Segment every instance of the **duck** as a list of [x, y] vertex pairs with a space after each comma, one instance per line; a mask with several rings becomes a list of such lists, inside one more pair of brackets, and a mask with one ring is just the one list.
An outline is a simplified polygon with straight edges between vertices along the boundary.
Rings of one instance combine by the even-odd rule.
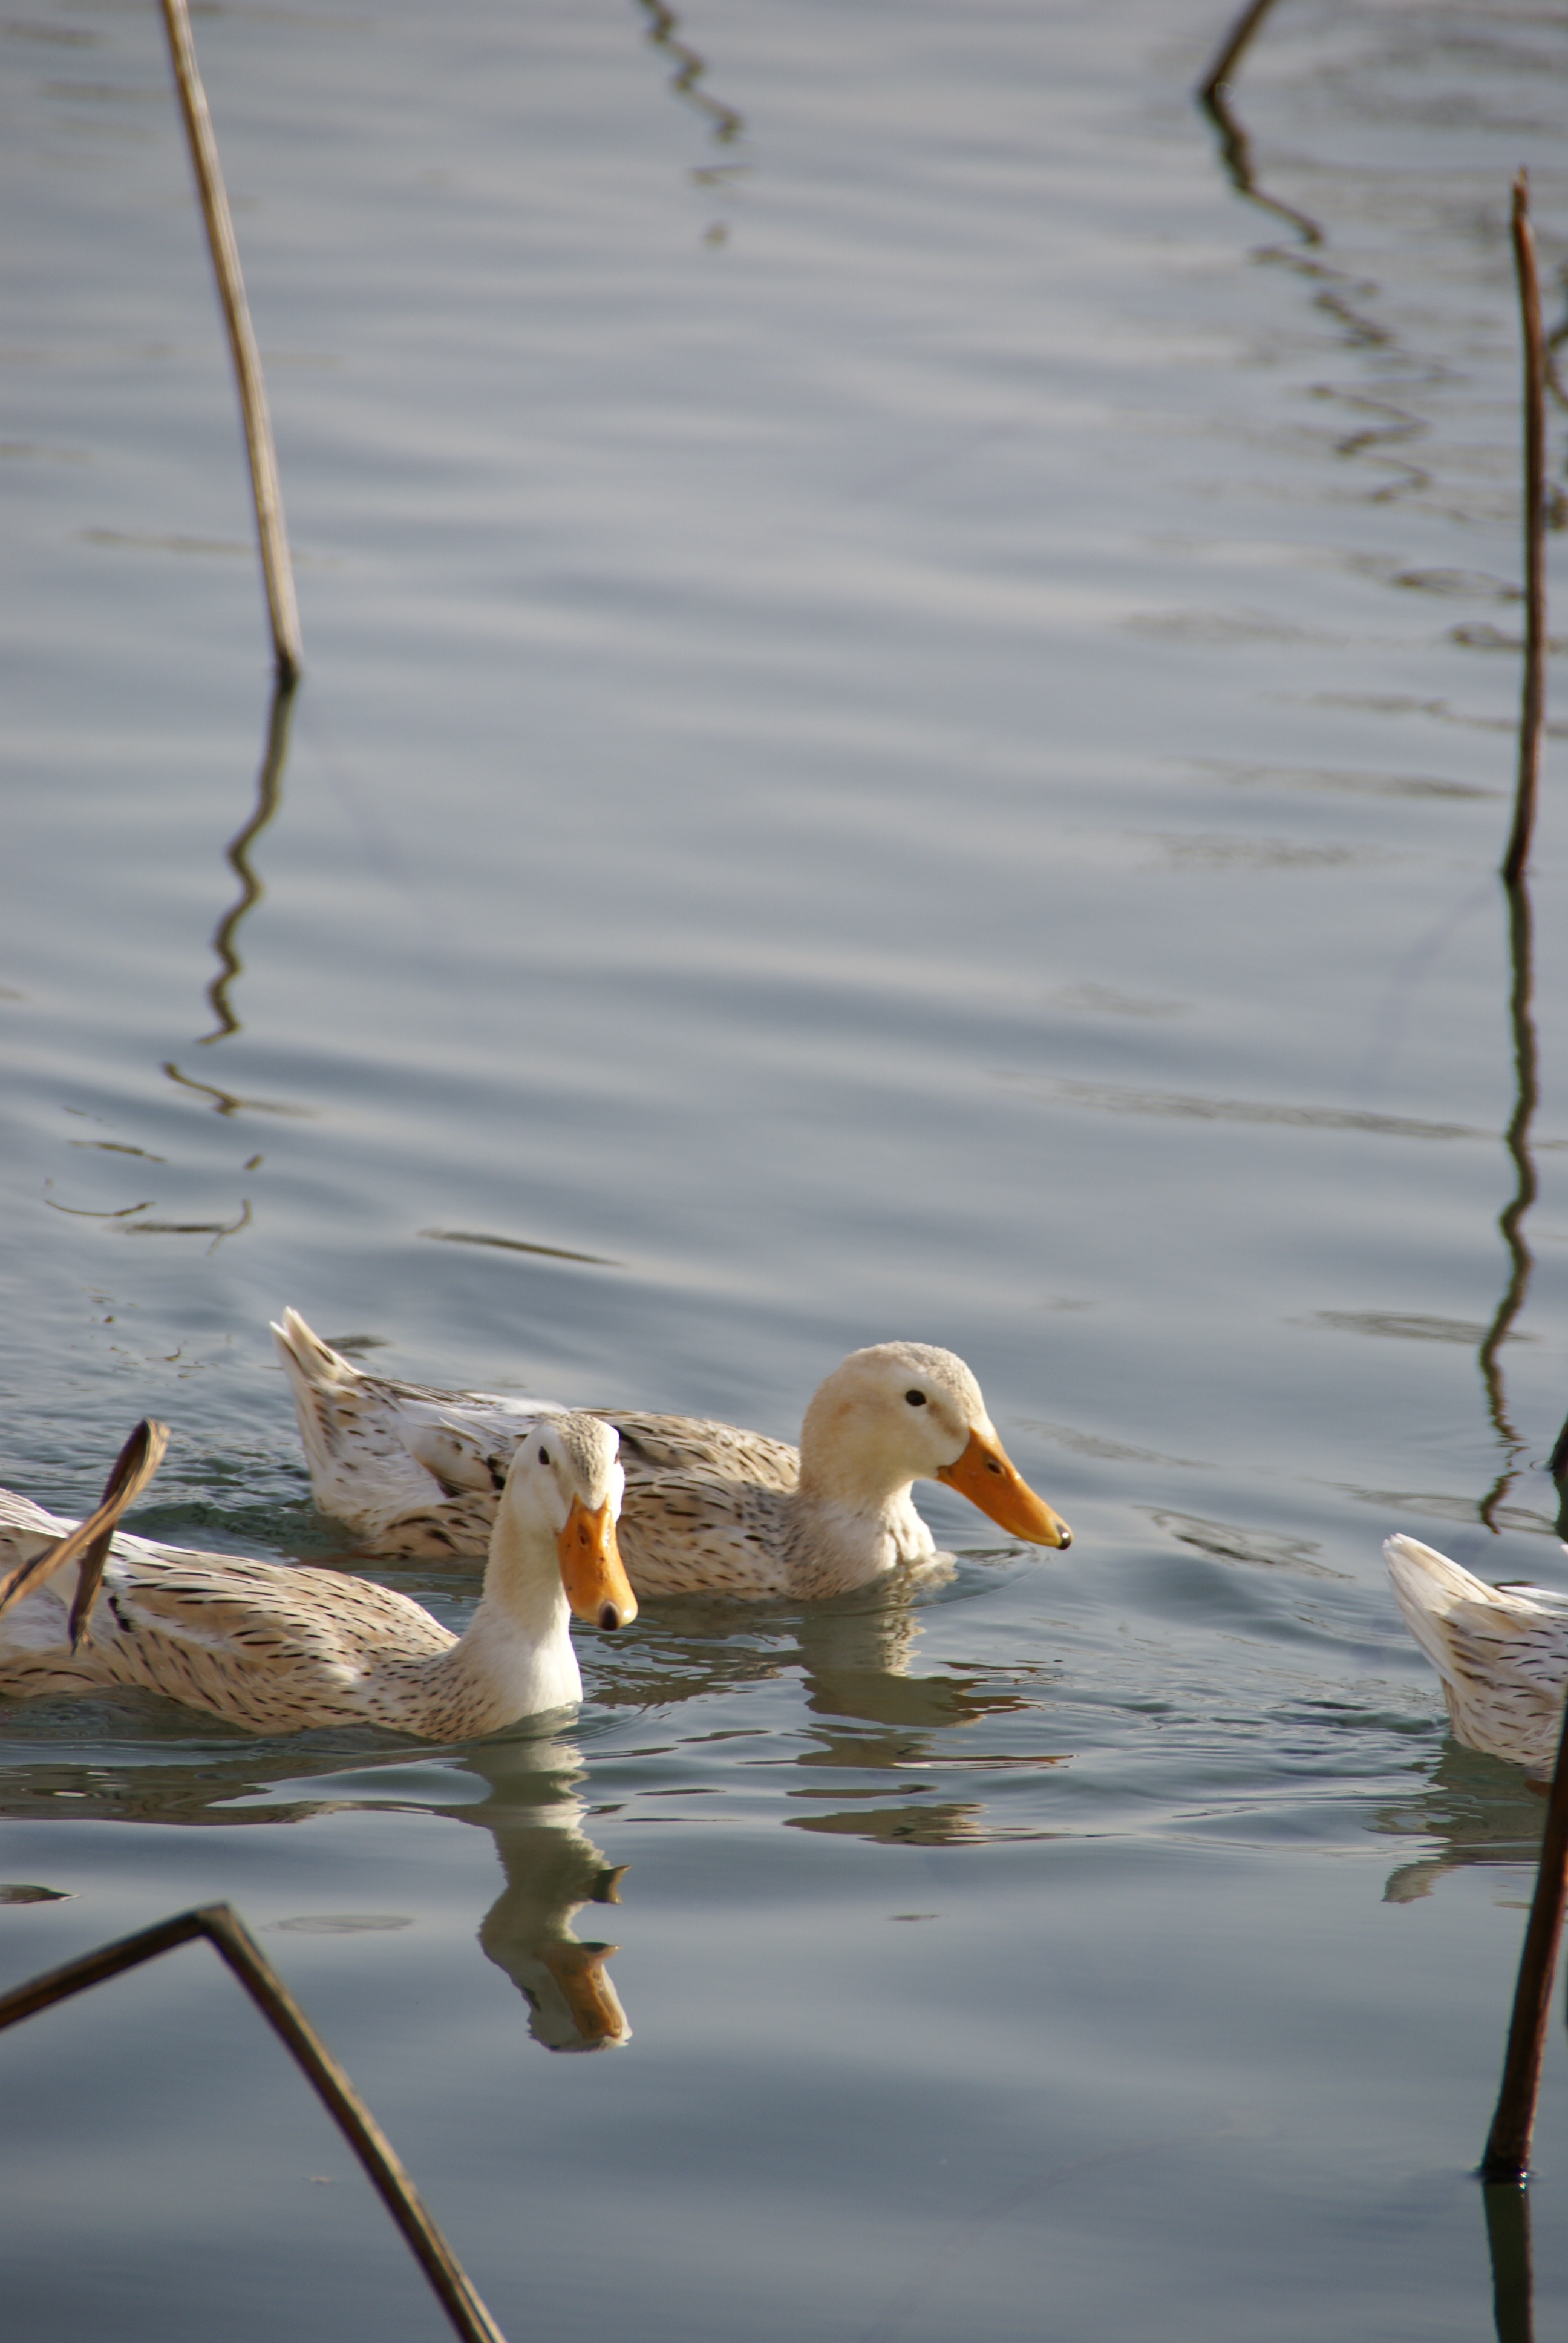
[[1568, 1681], [1568, 1593], [1524, 1584], [1491, 1585], [1427, 1544], [1402, 1534], [1385, 1540], [1383, 1550], [1399, 1607], [1415, 1640], [1439, 1674], [1453, 1732], [1464, 1745], [1524, 1768], [1535, 1781], [1550, 1779], [1555, 1769]]
[[463, 1741], [578, 1702], [582, 1680], [568, 1626], [572, 1614], [609, 1633], [633, 1621], [638, 1609], [618, 1554], [615, 1525], [625, 1485], [614, 1428], [594, 1417], [567, 1412], [546, 1420], [512, 1455], [497, 1503], [479, 1604], [467, 1632], [457, 1636], [410, 1597], [347, 1573], [180, 1549], [117, 1532], [118, 1517], [156, 1468], [167, 1427], [144, 1423], [126, 1445], [98, 1511], [79, 1525], [55, 1517], [21, 1494], [0, 1489], [0, 1694], [21, 1698], [136, 1685], [256, 1733], [372, 1725], [434, 1742]]
[[[938, 1551], [910, 1494], [916, 1479], [933, 1479], [959, 1491], [1010, 1537], [1056, 1550], [1071, 1544], [1069, 1525], [1027, 1484], [1006, 1454], [970, 1369], [952, 1353], [920, 1342], [890, 1342], [852, 1352], [820, 1384], [806, 1410], [799, 1448], [720, 1422], [619, 1409], [588, 1411], [618, 1433], [628, 1486], [619, 1539], [628, 1577], [639, 1596], [697, 1593], [745, 1599], [814, 1599], [844, 1594], [900, 1568], [930, 1562]], [[382, 1555], [459, 1558], [482, 1553], [512, 1453], [555, 1413], [548, 1403], [472, 1391], [447, 1392], [368, 1374], [326, 1344], [292, 1308], [271, 1328], [290, 1384], [317, 1503]]]

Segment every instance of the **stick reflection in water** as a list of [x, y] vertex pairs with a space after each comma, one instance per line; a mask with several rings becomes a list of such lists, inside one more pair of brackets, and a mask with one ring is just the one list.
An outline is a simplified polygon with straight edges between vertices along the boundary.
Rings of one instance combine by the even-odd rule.
[[1322, 230], [1309, 216], [1263, 190], [1257, 181], [1249, 138], [1230, 104], [1231, 79], [1273, 0], [1251, 0], [1231, 28], [1195, 96], [1215, 128], [1227, 174], [1241, 195], [1291, 224], [1309, 246], [1323, 242]]
[[297, 685], [292, 679], [280, 677], [275, 685], [270, 706], [267, 738], [256, 785], [256, 803], [249, 820], [225, 849], [226, 856], [242, 887], [238, 900], [218, 922], [211, 945], [222, 967], [206, 991], [216, 1022], [214, 1031], [200, 1038], [205, 1046], [242, 1030], [229, 998], [229, 986], [244, 970], [236, 948], [237, 930], [246, 915], [262, 898], [265, 889], [247, 861], [250, 848], [278, 811], [289, 747], [289, 733]]
[[1529, 2198], [1526, 2190], [1510, 2183], [1486, 2183], [1483, 2191], [1493, 2288], [1493, 2309], [1497, 2343], [1534, 2343], [1533, 2267]]

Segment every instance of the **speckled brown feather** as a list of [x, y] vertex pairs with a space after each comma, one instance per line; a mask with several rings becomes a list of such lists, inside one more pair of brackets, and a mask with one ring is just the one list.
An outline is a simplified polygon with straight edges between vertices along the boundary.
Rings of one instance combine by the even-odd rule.
[[[291, 1311], [276, 1332], [290, 1379], [319, 1502], [353, 1528], [375, 1552], [389, 1556], [434, 1559], [484, 1554], [510, 1458], [520, 1441], [558, 1410], [482, 1393], [449, 1393], [365, 1373], [338, 1357]], [[755, 1598], [792, 1593], [786, 1499], [799, 1485], [799, 1453], [792, 1445], [718, 1422], [607, 1409], [588, 1411], [618, 1431], [627, 1485], [618, 1533], [627, 1572], [638, 1594], [714, 1592]]]

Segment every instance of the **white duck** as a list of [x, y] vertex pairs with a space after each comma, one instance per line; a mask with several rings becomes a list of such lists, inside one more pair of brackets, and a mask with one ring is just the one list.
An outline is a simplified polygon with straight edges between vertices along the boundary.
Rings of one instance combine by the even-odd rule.
[[[498, 1504], [480, 1602], [467, 1631], [458, 1638], [410, 1598], [350, 1574], [176, 1549], [113, 1534], [117, 1516], [155, 1471], [167, 1434], [161, 1425], [141, 1426], [118, 1463], [102, 1507], [83, 1525], [60, 1521], [8, 1490], [0, 1498], [0, 1693], [21, 1697], [137, 1685], [260, 1733], [371, 1724], [439, 1741], [467, 1739], [579, 1700], [582, 1683], [569, 1633], [569, 1613], [611, 1630], [634, 1619], [638, 1606], [619, 1561], [614, 1525], [624, 1486], [614, 1429], [593, 1418], [569, 1413], [549, 1419], [514, 1457]], [[104, 1602], [88, 1634], [100, 1574]]]
[[1382, 1546], [1397, 1601], [1413, 1636], [1440, 1675], [1452, 1728], [1462, 1743], [1526, 1768], [1536, 1778], [1550, 1778], [1556, 1762], [1568, 1673], [1568, 1594], [1524, 1584], [1494, 1587], [1433, 1549], [1406, 1535], [1395, 1535]]
[[[592, 1412], [618, 1433], [628, 1489], [620, 1535], [628, 1574], [640, 1594], [700, 1591], [749, 1598], [829, 1596], [935, 1554], [933, 1538], [910, 1501], [913, 1481], [929, 1477], [958, 1489], [1010, 1536], [1058, 1549], [1070, 1544], [1070, 1530], [1023, 1481], [1004, 1453], [972, 1373], [952, 1353], [919, 1343], [891, 1342], [852, 1353], [819, 1388], [807, 1410], [799, 1449], [721, 1423], [623, 1410]], [[317, 1503], [385, 1554], [455, 1556], [483, 1552], [508, 1463], [518, 1443], [556, 1416], [547, 1403], [474, 1392], [449, 1393], [368, 1375], [329, 1349], [292, 1309], [272, 1329], [291, 1384]]]

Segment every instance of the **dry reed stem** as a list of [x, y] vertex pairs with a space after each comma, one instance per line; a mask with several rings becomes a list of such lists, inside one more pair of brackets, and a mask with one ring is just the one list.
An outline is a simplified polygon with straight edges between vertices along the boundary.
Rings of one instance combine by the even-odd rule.
[[1552, 1986], [1563, 1923], [1565, 1888], [1568, 1885], [1568, 1715], [1565, 1711], [1534, 1892], [1521, 1959], [1499, 2098], [1479, 2174], [1484, 2182], [1526, 2183]]
[[70, 1616], [70, 1636], [73, 1652], [87, 1640], [90, 1617], [115, 1530], [122, 1514], [154, 1476], [166, 1447], [169, 1428], [156, 1420], [143, 1420], [127, 1439], [111, 1472], [99, 1507], [73, 1531], [28, 1562], [20, 1564], [0, 1582], [0, 1616], [65, 1566], [82, 1557], [77, 1589]]
[[1513, 181], [1511, 223], [1522, 322], [1523, 367], [1523, 487], [1525, 596], [1525, 653], [1514, 818], [1501, 875], [1511, 888], [1520, 880], [1527, 865], [1534, 819], [1544, 701], [1546, 634], [1544, 425], [1545, 357], [1534, 241], [1530, 217], [1528, 176], [1522, 170]]
[[0, 2030], [199, 1936], [212, 1943], [307, 2076], [353, 2148], [440, 2298], [453, 2327], [467, 2343], [507, 2343], [503, 2336], [420, 2199], [410, 2178], [345, 2070], [327, 2049], [231, 1906], [219, 1903], [181, 1913], [30, 1981], [0, 1999]]
[[162, 0], [176, 83], [233, 356], [249, 459], [262, 563], [277, 673], [284, 679], [294, 680], [303, 669], [303, 652], [293, 574], [284, 519], [280, 483], [261, 364], [246, 302], [237, 247], [208, 106], [196, 60], [186, 0]]

